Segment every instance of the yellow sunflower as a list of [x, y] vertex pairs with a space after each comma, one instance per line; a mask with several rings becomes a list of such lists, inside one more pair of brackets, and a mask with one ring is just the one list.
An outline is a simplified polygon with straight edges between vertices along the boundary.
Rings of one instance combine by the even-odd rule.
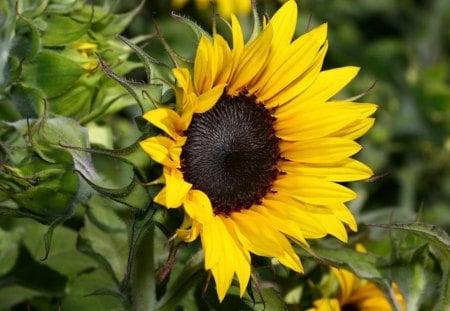
[[[314, 307], [307, 310], [308, 311], [339, 311], [343, 310], [366, 311], [389, 311], [393, 310], [389, 302], [383, 292], [374, 284], [365, 280], [360, 279], [354, 274], [348, 271], [341, 269], [331, 268], [333, 274], [338, 280], [340, 291], [338, 298], [324, 298], [314, 301]], [[406, 303], [400, 292], [397, 284], [393, 282], [392, 287], [394, 295], [402, 310], [406, 310]]]
[[[250, 0], [249, 1], [237, 0], [196, 0], [196, 5], [198, 9], [203, 10], [207, 8], [212, 2], [217, 6], [219, 14], [227, 18], [229, 18], [231, 14], [238, 14], [236, 13], [244, 14], [248, 14], [251, 10], [251, 4]], [[189, 0], [172, 0], [172, 5], [175, 9], [179, 9], [185, 5]]]
[[282, 264], [298, 272], [303, 272], [301, 263], [289, 240], [308, 248], [307, 239], [320, 238], [330, 234], [346, 243], [347, 233], [344, 223], [352, 230], [356, 231], [356, 222], [344, 203], [357, 197], [355, 192], [335, 182], [366, 179], [372, 175], [371, 169], [359, 161], [349, 158], [362, 148], [354, 140], [362, 135], [372, 126], [374, 119], [368, 117], [377, 109], [374, 104], [330, 100], [355, 77], [359, 68], [349, 67], [320, 71], [328, 47], [326, 23], [293, 40], [297, 17], [297, 4], [291, 0], [282, 6], [253, 41], [244, 43], [243, 32], [236, 17], [231, 15], [232, 48], [218, 33], [211, 39], [203, 36], [198, 45], [192, 76], [187, 68], [172, 69], [178, 85], [173, 87], [176, 94], [176, 111], [166, 108], [153, 109], [144, 114], [144, 118], [166, 134], [142, 140], [141, 145], [154, 161], [162, 164], [165, 185], [153, 201], [168, 208], [184, 208], [185, 220], [176, 235], [188, 243], [200, 236], [205, 258], [205, 269], [210, 270], [215, 280], [219, 301], [223, 299], [236, 273], [240, 286], [240, 295], [244, 294], [251, 272], [251, 253], [261, 256], [274, 257]]

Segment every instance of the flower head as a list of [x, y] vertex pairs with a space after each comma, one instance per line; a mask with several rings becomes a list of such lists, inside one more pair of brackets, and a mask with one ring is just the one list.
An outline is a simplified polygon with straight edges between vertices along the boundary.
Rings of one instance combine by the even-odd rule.
[[163, 165], [164, 188], [153, 200], [168, 208], [184, 207], [185, 221], [176, 234], [188, 243], [200, 236], [205, 255], [205, 269], [210, 270], [215, 280], [219, 300], [223, 299], [235, 274], [240, 284], [240, 294], [244, 293], [249, 280], [251, 267], [250, 253], [275, 258], [282, 264], [298, 272], [303, 272], [301, 263], [290, 242], [294, 241], [307, 248], [307, 239], [321, 238], [329, 234], [347, 242], [346, 223], [352, 230], [356, 230], [356, 222], [344, 203], [357, 197], [354, 192], [336, 182], [366, 179], [373, 173], [365, 164], [350, 158], [362, 148], [354, 140], [364, 134], [372, 125], [374, 120], [368, 117], [376, 110], [376, 105], [332, 100], [330, 99], [352, 80], [358, 72], [358, 67], [349, 67], [320, 71], [328, 45], [326, 37], [327, 25], [322, 25], [292, 41], [297, 21], [297, 6], [295, 1], [287, 1], [265, 26], [261, 33], [251, 41], [245, 43], [241, 27], [236, 17], [231, 14], [232, 48], [218, 33], [211, 39], [202, 36], [198, 46], [192, 76], [187, 68], [175, 68], [177, 109], [160, 108], [146, 112], [143, 117], [163, 131], [164, 135], [149, 138], [141, 142], [142, 148], [157, 162]]
[[[389, 311], [393, 310], [388, 300], [384, 294], [375, 284], [368, 281], [360, 279], [353, 273], [343, 269], [331, 268], [333, 274], [338, 280], [340, 290], [338, 298], [324, 298], [314, 301], [314, 308], [307, 309], [310, 311], [337, 311], [344, 310], [367, 311], [375, 310], [380, 311]], [[402, 310], [406, 310], [406, 304], [404, 299], [400, 292], [397, 284], [393, 282], [392, 287], [394, 295]]]

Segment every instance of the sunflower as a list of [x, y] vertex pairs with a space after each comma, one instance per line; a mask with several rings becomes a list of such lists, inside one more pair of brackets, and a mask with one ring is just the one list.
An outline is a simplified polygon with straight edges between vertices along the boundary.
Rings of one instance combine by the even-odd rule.
[[140, 144], [153, 160], [163, 166], [164, 186], [153, 201], [168, 208], [183, 208], [185, 217], [177, 235], [186, 242], [192, 242], [200, 236], [205, 258], [205, 269], [210, 270], [214, 278], [219, 299], [223, 300], [235, 274], [239, 282], [241, 297], [244, 293], [251, 274], [251, 254], [276, 258], [284, 266], [301, 273], [304, 269], [289, 240], [308, 248], [307, 239], [318, 239], [330, 234], [345, 242], [347, 238], [346, 224], [355, 232], [356, 222], [344, 203], [357, 197], [355, 192], [335, 182], [361, 180], [370, 177], [373, 173], [365, 164], [350, 158], [362, 148], [354, 140], [362, 135], [372, 126], [374, 119], [368, 117], [377, 109], [374, 104], [334, 100], [329, 100], [354, 78], [358, 71], [355, 66], [321, 71], [327, 47], [327, 24], [322, 25], [292, 41], [298, 16], [296, 1], [287, 1], [251, 42], [244, 43], [243, 32], [236, 17], [231, 15], [232, 48], [218, 33], [211, 38], [203, 37], [199, 40], [192, 76], [188, 68], [174, 68], [176, 103], [176, 110], [163, 107], [146, 112], [143, 117], [165, 134], [142, 140]]
[[[207, 8], [211, 4], [209, 3], [214, 3], [218, 8], [218, 13], [223, 16], [227, 18], [233, 13], [248, 14], [251, 10], [251, 1], [233, 0], [196, 0], [196, 5], [198, 9], [203, 10]], [[172, 0], [171, 4], [175, 9], [179, 9], [185, 5], [189, 0]]]
[[[389, 311], [393, 310], [388, 300], [382, 291], [374, 284], [366, 280], [359, 279], [356, 275], [343, 269], [331, 268], [333, 274], [338, 280], [340, 291], [338, 298], [324, 298], [314, 301], [314, 307], [307, 310], [308, 311], [338, 311], [343, 310], [366, 311]], [[401, 310], [406, 310], [406, 303], [396, 283], [392, 283], [392, 289], [395, 297], [400, 306]]]

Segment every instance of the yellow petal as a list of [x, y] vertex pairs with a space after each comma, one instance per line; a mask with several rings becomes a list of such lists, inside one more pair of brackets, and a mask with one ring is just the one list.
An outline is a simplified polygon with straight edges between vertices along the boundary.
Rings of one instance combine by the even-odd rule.
[[242, 296], [250, 276], [250, 257], [247, 251], [246, 252], [235, 238], [234, 232], [229, 230], [229, 227], [225, 225], [221, 216], [214, 216], [210, 221], [203, 225], [203, 229], [201, 235], [203, 248], [205, 255], [205, 268], [210, 269], [214, 277], [219, 300], [222, 301], [231, 283], [234, 273], [237, 272], [240, 283]]
[[202, 226], [197, 221], [193, 220], [186, 214], [185, 215], [182, 226], [176, 231], [177, 236], [185, 242], [189, 243], [192, 242], [197, 239], [197, 238], [200, 233], [201, 228]]
[[[325, 41], [324, 45], [323, 45], [313, 61], [312, 65], [299, 77], [289, 85], [283, 89], [283, 91], [278, 93], [269, 99], [264, 102], [267, 108], [277, 108], [276, 115], [277, 117], [281, 116], [290, 115], [294, 114], [287, 108], [289, 107], [284, 107], [286, 103], [294, 102], [296, 106], [303, 103], [297, 100], [297, 97], [311, 86], [317, 78], [321, 71], [324, 60], [328, 47], [328, 41]], [[311, 104], [307, 106], [301, 105], [305, 107], [310, 107], [315, 106]]]
[[309, 163], [333, 163], [337, 161], [340, 161], [353, 155], [359, 151], [362, 147], [357, 143], [349, 139], [337, 137], [327, 137], [323, 138], [294, 142], [288, 142], [282, 141], [280, 144], [280, 149], [283, 157], [294, 162]]
[[212, 42], [206, 37], [202, 36], [199, 43], [194, 64], [194, 81], [195, 87], [197, 94], [201, 94], [205, 92], [211, 88], [215, 79], [217, 68], [217, 60], [216, 60]]
[[358, 112], [360, 115], [360, 119], [366, 118], [371, 115], [377, 110], [378, 106], [374, 104], [370, 103], [360, 103], [356, 102], [340, 101], [330, 101], [325, 104], [327, 108], [334, 109], [346, 109]]
[[230, 219], [234, 221], [233, 222], [236, 234], [242, 244], [250, 251], [260, 256], [273, 257], [279, 260], [282, 264], [295, 271], [302, 272], [303, 268], [297, 255], [294, 251], [291, 245], [284, 235], [271, 227], [271, 226], [265, 218], [259, 214], [250, 210], [243, 210], [239, 212], [231, 213]]
[[230, 243], [230, 245], [234, 246], [234, 251], [230, 252], [232, 260], [234, 260], [236, 273], [239, 281], [240, 287], [240, 296], [242, 297], [247, 287], [251, 272], [251, 260], [249, 252], [245, 249], [238, 239], [233, 226], [230, 221], [228, 221], [227, 217], [219, 216], [225, 225], [233, 243]]
[[327, 30], [327, 25], [323, 24], [309, 32], [296, 39], [290, 46], [283, 49], [278, 57], [272, 59], [271, 63], [267, 69], [264, 76], [265, 79], [260, 79], [266, 81], [257, 93], [259, 100], [264, 102], [271, 98], [279, 92], [283, 92], [285, 88], [298, 78], [314, 65], [318, 54], [326, 40]]
[[259, 36], [246, 47], [242, 55], [238, 61], [238, 64], [233, 73], [229, 83], [227, 91], [229, 94], [236, 95], [244, 87], [250, 87], [248, 84], [264, 65], [270, 49], [270, 44], [273, 33], [272, 27], [267, 27]]
[[213, 217], [213, 211], [211, 203], [207, 195], [203, 192], [199, 190], [191, 190], [187, 195], [184, 201], [183, 205], [186, 212], [191, 218], [197, 221], [202, 224], [203, 224], [210, 220], [211, 217]]
[[226, 84], [221, 84], [216, 86], [212, 89], [205, 93], [201, 94], [198, 98], [198, 102], [193, 111], [195, 113], [203, 113], [207, 111], [213, 107], [217, 102], [223, 93], [224, 87], [225, 89]]
[[355, 192], [341, 185], [318, 178], [306, 176], [297, 176], [290, 174], [278, 177], [273, 186], [274, 190], [285, 193], [289, 193], [294, 197], [306, 203], [318, 205], [327, 205], [345, 202], [356, 198]]
[[173, 68], [172, 72], [176, 79], [178, 83], [185, 92], [185, 93], [189, 93], [193, 92], [193, 87], [189, 71], [187, 68]]
[[373, 174], [372, 170], [364, 164], [356, 160], [349, 158], [340, 161], [327, 164], [321, 163], [318, 164], [308, 163], [309, 164], [286, 161], [280, 163], [280, 170], [298, 175], [311, 176], [319, 177], [329, 181], [343, 182], [369, 179]]
[[338, 205], [331, 206], [330, 209], [339, 220], [347, 224], [352, 231], [356, 232], [357, 230], [357, 224], [353, 215], [349, 210], [344, 204], [336, 204]]
[[334, 298], [322, 298], [315, 301], [314, 302], [314, 306], [313, 308], [309, 308], [305, 311], [341, 311], [341, 307], [338, 300]]
[[177, 169], [164, 169], [164, 175], [166, 182], [166, 197], [165, 199], [166, 201], [164, 205], [168, 208], [176, 208], [182, 205], [190, 189], [192, 188], [192, 184], [188, 183], [189, 182], [184, 181], [182, 173]]
[[290, 197], [282, 192], [278, 192], [277, 194], [263, 200], [263, 205], [273, 210], [277, 214], [285, 213], [284, 219], [289, 219], [297, 223], [299, 227], [302, 231], [305, 238], [321, 238], [329, 233], [345, 243], [348, 239], [346, 230], [339, 218], [334, 214], [331, 207], [312, 205], [301, 202]]
[[322, 71], [319, 74], [312, 84], [304, 91], [297, 96], [296, 96], [294, 101], [300, 105], [282, 105], [279, 107], [278, 116], [283, 116], [295, 114], [301, 105], [309, 105], [313, 106], [327, 101], [341, 90], [355, 77], [359, 70], [359, 68], [357, 67], [348, 66], [350, 67], [344, 67]]
[[296, 223], [287, 217], [286, 216], [285, 212], [284, 215], [280, 213], [276, 209], [264, 206], [264, 205], [252, 206], [252, 210], [260, 214], [266, 218], [273, 228], [291, 237], [297, 241], [305, 246], [309, 245], [306, 241], [298, 223]]
[[176, 112], [171, 109], [163, 108], [155, 109], [146, 112], [143, 116], [144, 118], [154, 125], [162, 130], [167, 134], [176, 140], [179, 136], [178, 131], [181, 131], [183, 127], [181, 118]]
[[340, 296], [339, 298], [342, 303], [345, 303], [351, 296], [353, 291], [357, 288], [359, 281], [359, 280], [356, 275], [349, 271], [343, 269], [331, 268], [331, 271], [338, 281], [340, 286]]
[[366, 118], [368, 119], [364, 119], [356, 121], [350, 124], [342, 129], [336, 132], [329, 135], [332, 136], [344, 137], [348, 139], [354, 140], [360, 137], [366, 133], [373, 125], [376, 119], [372, 118]]
[[299, 111], [297, 114], [277, 119], [275, 123], [276, 132], [278, 137], [290, 141], [312, 139], [324, 137], [341, 129], [360, 118], [360, 114], [359, 112], [347, 109], [338, 109], [331, 107], [327, 107], [327, 104], [320, 104], [314, 109], [309, 109], [305, 111]]
[[273, 27], [274, 32], [273, 41], [272, 43], [274, 47], [285, 48], [291, 41], [294, 34], [296, 28], [297, 18], [297, 5], [295, 1], [287, 1], [272, 17], [269, 22], [268, 27]]
[[175, 168], [180, 168], [180, 157], [183, 145], [187, 137], [183, 137], [176, 141], [164, 136], [154, 136], [139, 142], [140, 145], [147, 154], [156, 162], [168, 167]]
[[233, 66], [232, 61], [232, 57], [231, 50], [228, 44], [221, 35], [214, 35], [214, 48], [217, 55], [218, 62], [218, 66], [216, 78], [213, 85], [217, 85], [222, 83], [226, 83], [228, 80]]
[[232, 37], [233, 46], [232, 51], [232, 67], [231, 72], [234, 72], [236, 67], [238, 66], [240, 58], [244, 49], [244, 41], [242, 29], [239, 22], [237, 18], [232, 13], [231, 17]]

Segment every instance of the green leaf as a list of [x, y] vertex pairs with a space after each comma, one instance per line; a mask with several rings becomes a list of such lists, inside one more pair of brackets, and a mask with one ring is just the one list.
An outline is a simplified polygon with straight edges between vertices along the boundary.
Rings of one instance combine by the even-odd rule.
[[44, 46], [61, 46], [75, 41], [83, 36], [87, 32], [91, 25], [90, 22], [85, 23], [81, 24], [77, 22], [70, 17], [52, 14], [53, 15], [49, 15], [45, 22], [47, 26], [45, 30], [42, 35], [42, 42]]
[[448, 277], [450, 274], [450, 238], [445, 231], [433, 225], [421, 223], [414, 223], [412, 224], [386, 224], [388, 225], [381, 224], [373, 225], [371, 226], [389, 229], [400, 230], [413, 234], [425, 240], [430, 246], [431, 251], [439, 260], [443, 275], [440, 286], [440, 296], [436, 308], [440, 310], [446, 310], [450, 309], [450, 278]]
[[[32, 60], [38, 53], [40, 49], [41, 45], [41, 36], [39, 31], [37, 27], [34, 22], [30, 19], [24, 16], [19, 14], [19, 19], [16, 36], [16, 40], [18, 41], [11, 50], [10, 55], [14, 55], [16, 57], [21, 60], [24, 59]], [[30, 34], [27, 33], [30, 32]]]
[[180, 303], [183, 298], [202, 278], [204, 274], [203, 259], [203, 252], [197, 252], [185, 265], [181, 272], [177, 276], [173, 282], [171, 279], [169, 286], [166, 291], [164, 295], [158, 302], [156, 306], [155, 310], [162, 311], [168, 311], [173, 310]]
[[[17, 236], [12, 232], [5, 231], [0, 228], [0, 275], [4, 275], [13, 267], [16, 260], [18, 256]], [[2, 209], [0, 206], [0, 216]]]
[[11, 90], [11, 100], [15, 107], [19, 111], [23, 118], [37, 118], [37, 117], [42, 109], [43, 98], [43, 94], [37, 89], [33, 88], [25, 87], [19, 84]]
[[24, 84], [33, 87], [41, 89], [47, 97], [52, 97], [60, 95], [69, 90], [80, 77], [84, 73], [84, 69], [77, 63], [67, 58], [56, 52], [48, 50], [42, 50], [31, 63], [24, 64], [23, 69]]
[[10, 0], [6, 1], [2, 1], [0, 4], [0, 20], [2, 25], [0, 28], [0, 85], [4, 84], [6, 79], [4, 75], [4, 71], [8, 58], [9, 52], [11, 48], [13, 39], [15, 34], [16, 14], [14, 14], [15, 9], [13, 1]]
[[0, 288], [13, 285], [20, 285], [44, 293], [52, 295], [58, 295], [63, 294], [67, 280], [67, 277], [59, 273], [45, 265], [37, 262], [34, 260], [28, 249], [22, 246], [20, 247], [19, 256], [13, 269], [7, 274], [1, 277], [0, 278]]
[[77, 119], [81, 118], [86, 115], [91, 107], [93, 94], [93, 90], [89, 87], [85, 85], [80, 85], [76, 84], [74, 87], [69, 90], [61, 95], [52, 98], [48, 100], [48, 107], [49, 111], [58, 115], [63, 116], [71, 117]]
[[110, 274], [113, 280], [117, 283], [125, 277], [127, 269], [127, 262], [129, 247], [128, 237], [126, 231], [118, 232], [106, 232], [94, 225], [89, 218], [85, 218], [85, 227], [81, 229], [79, 238], [77, 244], [77, 248], [101, 264], [102, 268]]

